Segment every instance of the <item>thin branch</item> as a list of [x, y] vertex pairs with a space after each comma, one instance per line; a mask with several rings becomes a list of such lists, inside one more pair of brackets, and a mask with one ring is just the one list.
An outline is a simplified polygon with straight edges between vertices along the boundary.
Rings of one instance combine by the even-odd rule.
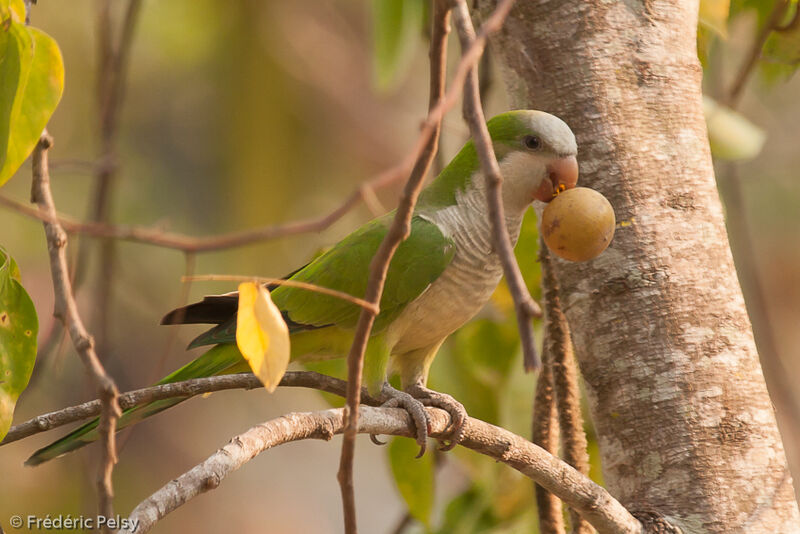
[[314, 284], [299, 281], [276, 278], [252, 276], [228, 275], [221, 275], [212, 274], [204, 275], [186, 276], [182, 277], [182, 281], [231, 281], [246, 282], [250, 281], [272, 285], [281, 285], [303, 289], [331, 296], [354, 304], [377, 315], [379, 311], [378, 305], [347, 293]]
[[[100, 424], [98, 429], [101, 437], [102, 447], [101, 465], [97, 481], [97, 487], [99, 502], [99, 513], [107, 517], [113, 517], [113, 492], [112, 477], [113, 467], [116, 461], [115, 430], [120, 411], [118, 403], [118, 390], [113, 380], [105, 371], [94, 349], [94, 341], [85, 329], [77, 308], [69, 276], [66, 251], [67, 237], [62, 227], [56, 223], [45, 222], [44, 226], [47, 240], [55, 296], [54, 315], [64, 323], [69, 333], [76, 351], [81, 358], [92, 378], [102, 405]], [[55, 207], [50, 187], [47, 152], [52, 145], [52, 138], [45, 132], [37, 144], [32, 157], [33, 176], [31, 197], [43, 212], [55, 218]]]
[[[533, 413], [532, 430], [532, 442], [545, 450], [554, 456], [558, 456], [559, 432], [552, 372], [553, 367], [549, 351], [543, 350], [543, 365], [537, 379]], [[554, 495], [538, 484], [534, 484], [535, 494], [539, 524], [539, 533], [544, 534], [563, 534], [565, 530], [561, 501]]]
[[[99, 142], [101, 149], [99, 159], [111, 163], [96, 168], [93, 199], [90, 209], [90, 220], [100, 223], [108, 223], [111, 217], [113, 195], [117, 179], [116, 142], [120, 113], [134, 32], [141, 10], [141, 0], [129, 0], [122, 21], [122, 27], [116, 40], [112, 27], [112, 0], [102, 0], [99, 5], [97, 24], [98, 67], [97, 82], [97, 100], [99, 120]], [[100, 261], [95, 290], [92, 295], [94, 315], [93, 320], [96, 330], [98, 346], [103, 350], [107, 345], [112, 314], [111, 304], [114, 291], [113, 283], [116, 260], [116, 241], [105, 238], [100, 244]], [[74, 281], [75, 287], [81, 286], [87, 263], [88, 246], [82, 243], [79, 249]]]
[[729, 107], [733, 108], [737, 107], [743, 93], [744, 88], [749, 78], [761, 55], [763, 47], [772, 31], [777, 29], [780, 30], [779, 26], [787, 11], [791, 4], [791, 0], [777, 0], [764, 25], [759, 32], [751, 46], [746, 59], [743, 63], [733, 82], [724, 102]]
[[[171, 481], [139, 504], [129, 515], [129, 525], [137, 523], [136, 534], [148, 532], [161, 519], [196, 496], [219, 486], [225, 477], [264, 451], [284, 443], [307, 439], [330, 439], [344, 430], [346, 409], [331, 409], [312, 413], [292, 413], [258, 425], [233, 438], [223, 447], [200, 464]], [[466, 431], [461, 445], [506, 464], [540, 484], [582, 513], [601, 532], [612, 534], [640, 534], [643, 526], [617, 501], [603, 488], [579, 473], [567, 464], [525, 439], [506, 430], [473, 418], [468, 418], [465, 424]], [[362, 433], [411, 436], [413, 427], [409, 415], [402, 409], [361, 407], [357, 432]], [[438, 439], [448, 439], [449, 413], [435, 408], [426, 408], [431, 424], [431, 435]]]
[[318, 217], [285, 223], [232, 232], [215, 236], [205, 236], [197, 237], [165, 231], [161, 228], [130, 225], [118, 225], [96, 222], [83, 222], [68, 216], [58, 214], [53, 218], [16, 200], [0, 195], [0, 203], [24, 215], [48, 222], [58, 221], [68, 233], [84, 234], [92, 237], [109, 238], [140, 243], [192, 253], [198, 253], [218, 251], [284, 237], [325, 230], [355, 207], [359, 202], [370, 195], [374, 196], [373, 190], [389, 186], [401, 178], [407, 166], [405, 161], [383, 172], [368, 182], [355, 189], [345, 201], [328, 214]]
[[[537, 369], [540, 364], [536, 350], [532, 324], [532, 319], [541, 315], [541, 311], [528, 291], [513, 252], [513, 246], [506, 227], [504, 210], [502, 200], [502, 187], [503, 179], [493, 149], [480, 101], [480, 92], [476, 69], [472, 69], [464, 86], [463, 115], [469, 125], [488, 188], [488, 208], [490, 221], [492, 226], [493, 244], [501, 260], [505, 277], [514, 301], [526, 370]], [[486, 43], [486, 32], [490, 28], [496, 29], [513, 5], [514, 0], [503, 0], [481, 30], [482, 40], [476, 37], [466, 2], [459, 0], [454, 9], [454, 19], [463, 50], [468, 50], [475, 46], [484, 47]]]
[[[429, 131], [428, 136], [420, 136], [425, 140], [403, 191], [392, 223], [371, 262], [368, 280], [364, 299], [379, 306], [390, 262], [400, 243], [408, 237], [414, 208], [424, 180], [438, 148], [438, 139], [441, 128], [442, 112], [431, 121], [431, 117], [437, 109], [443, 109], [445, 93], [447, 38], [449, 31], [450, 8], [445, 0], [435, 0], [430, 48], [430, 72], [429, 113], [422, 132]], [[348, 382], [346, 412], [346, 422], [337, 477], [340, 485], [343, 509], [345, 533], [356, 534], [357, 527], [353, 475], [353, 464], [355, 452], [355, 440], [357, 431], [364, 359], [368, 341], [378, 310], [361, 309], [353, 341], [347, 358]]]
[[[238, 389], [250, 390], [262, 387], [261, 382], [251, 373], [224, 375], [192, 379], [184, 381], [152, 386], [127, 392], [119, 395], [119, 407], [124, 410], [159, 400], [181, 397], [187, 399], [195, 396], [223, 390]], [[0, 446], [69, 424], [94, 417], [101, 413], [102, 404], [100, 400], [94, 400], [41, 415], [14, 426], [10, 429]], [[334, 394], [344, 397], [346, 392], [346, 382], [323, 374], [309, 371], [287, 371], [278, 386], [285, 387], [304, 387]], [[366, 389], [362, 389], [362, 398], [365, 405], [378, 406], [380, 402], [368, 394]]]
[[[589, 463], [586, 436], [583, 429], [583, 421], [580, 404], [580, 393], [576, 365], [572, 350], [567, 320], [562, 311], [559, 294], [560, 290], [552, 265], [549, 250], [540, 238], [540, 255], [544, 296], [545, 322], [545, 345], [546, 359], [550, 365], [556, 401], [562, 448], [562, 456], [566, 462], [588, 477]], [[591, 534], [594, 529], [573, 509], [569, 509], [571, 534]]]

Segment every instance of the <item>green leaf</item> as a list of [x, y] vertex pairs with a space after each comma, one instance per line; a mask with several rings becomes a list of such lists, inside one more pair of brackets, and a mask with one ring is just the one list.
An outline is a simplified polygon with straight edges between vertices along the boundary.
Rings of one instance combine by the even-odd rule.
[[421, 0], [373, 0], [372, 5], [373, 31], [373, 59], [375, 83], [378, 89], [384, 91], [395, 85], [408, 68], [412, 59], [420, 44], [421, 40], [425, 9], [425, 2]]
[[4, 249], [0, 248], [0, 441], [4, 437], [10, 427], [16, 402], [22, 391], [26, 388], [32, 372], [36, 356], [38, 325], [37, 315], [32, 301], [20, 282], [19, 270], [13, 259], [7, 255]]
[[478, 532], [493, 532], [499, 523], [498, 519], [494, 514], [486, 490], [476, 483], [472, 485], [451, 500], [446, 506], [442, 523], [436, 531], [437, 534], [462, 534]]
[[3, 19], [0, 25], [0, 186], [10, 178], [32, 151], [62, 95], [64, 79], [63, 61], [57, 43], [46, 34], [17, 20], [16, 12], [18, 8], [16, 0], [11, 9], [15, 16], [5, 17], [11, 12], [2, 10]]
[[795, 12], [800, 8], [800, 4], [795, 3], [793, 9], [789, 9], [786, 17], [781, 26], [788, 25], [784, 31], [775, 31], [770, 34], [763, 48], [760, 69], [762, 76], [768, 83], [773, 82], [784, 81], [791, 77], [800, 67], [800, 21], [795, 20], [792, 24], [792, 19], [796, 16]]
[[730, 0], [701, 0], [699, 8], [699, 24], [711, 30], [723, 38], [727, 38], [727, 24], [730, 8]]
[[711, 98], [703, 96], [703, 104], [712, 154], [716, 158], [730, 160], [745, 160], [754, 158], [760, 153], [766, 138], [765, 132], [739, 113], [719, 104]]
[[388, 448], [388, 452], [391, 468], [399, 491], [406, 503], [410, 515], [429, 528], [434, 496], [434, 473], [433, 454], [426, 454], [420, 458], [415, 458], [420, 448], [415, 441], [404, 437], [396, 437], [391, 440]]

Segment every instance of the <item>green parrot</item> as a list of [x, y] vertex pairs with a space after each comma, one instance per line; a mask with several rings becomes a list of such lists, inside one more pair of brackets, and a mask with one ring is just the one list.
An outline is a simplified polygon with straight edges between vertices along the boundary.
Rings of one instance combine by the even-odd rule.
[[[391, 406], [405, 407], [414, 420], [418, 442], [424, 452], [428, 423], [423, 405], [442, 407], [450, 413], [455, 436], [449, 447], [458, 442], [467, 412], [453, 397], [424, 387], [431, 364], [444, 340], [469, 320], [486, 304], [503, 275], [501, 262], [492, 245], [491, 228], [488, 216], [486, 183], [473, 142], [469, 140], [437, 178], [421, 192], [412, 218], [410, 235], [396, 250], [389, 268], [380, 307], [365, 354], [364, 380], [369, 392]], [[543, 111], [515, 110], [493, 117], [487, 125], [504, 179], [503, 199], [507, 228], [513, 242], [517, 242], [524, 213], [534, 200], [549, 202], [559, 191], [576, 186], [578, 172], [576, 139], [569, 127], [560, 119]], [[361, 308], [348, 301], [295, 287], [282, 285], [268, 287], [289, 328], [293, 362], [347, 356]], [[161, 324], [209, 323], [217, 325], [193, 340], [189, 348], [213, 345], [206, 353], [161, 380], [161, 384], [214, 375], [250, 371], [235, 343], [237, 292], [212, 296], [168, 313]], [[290, 274], [287, 279], [319, 285], [357, 296], [365, 294], [370, 263], [392, 221], [393, 212], [370, 221], [310, 263]], [[25, 464], [37, 465], [98, 439], [97, 419], [34, 453]], [[126, 411], [118, 422], [118, 430], [186, 400], [182, 397], [158, 401]], [[399, 374], [402, 390], [391, 387], [386, 378], [393, 373]]]

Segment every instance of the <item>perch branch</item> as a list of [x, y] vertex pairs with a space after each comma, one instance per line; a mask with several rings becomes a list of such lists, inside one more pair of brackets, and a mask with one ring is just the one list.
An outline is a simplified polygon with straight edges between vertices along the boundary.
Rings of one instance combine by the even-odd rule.
[[[445, 98], [447, 36], [449, 32], [450, 9], [445, 0], [435, 0], [430, 51], [429, 113], [422, 130], [428, 134], [420, 136], [423, 143], [400, 199], [395, 216], [390, 227], [371, 261], [365, 299], [377, 307], [380, 302], [390, 262], [400, 243], [406, 239], [410, 233], [413, 211], [425, 177], [437, 151]], [[345, 533], [356, 534], [357, 526], [353, 477], [353, 466], [361, 390], [363, 366], [368, 340], [378, 311], [364, 308], [360, 313], [352, 345], [347, 358], [348, 380], [346, 412], [346, 422], [337, 477], [341, 488]]]
[[[148, 532], [158, 521], [199, 494], [218, 487], [226, 476], [266, 450], [281, 444], [306, 439], [330, 439], [344, 430], [345, 409], [331, 409], [318, 412], [289, 414], [258, 425], [233, 438], [224, 446], [200, 464], [168, 483], [139, 504], [130, 514], [129, 521], [138, 521], [137, 534]], [[640, 534], [643, 526], [617, 501], [603, 488], [582, 475], [567, 464], [521, 437], [506, 430], [473, 418], [468, 418], [464, 438], [461, 445], [506, 464], [539, 483], [580, 512], [601, 532], [612, 534]], [[404, 409], [361, 407], [357, 429], [359, 433], [412, 436], [411, 420]], [[426, 408], [431, 422], [431, 435], [438, 439], [448, 439], [449, 416], [446, 411], [434, 408]]]
[[[97, 481], [97, 487], [99, 503], [99, 513], [107, 517], [113, 517], [113, 490], [112, 477], [113, 467], [116, 461], [115, 430], [120, 413], [118, 402], [118, 390], [112, 378], [107, 374], [94, 349], [94, 341], [86, 330], [79, 314], [69, 276], [66, 251], [67, 237], [63, 229], [58, 223], [45, 222], [44, 226], [46, 235], [55, 295], [54, 315], [64, 323], [69, 333], [75, 349], [92, 377], [102, 407], [99, 428], [102, 445], [101, 465]], [[39, 206], [40, 210], [55, 218], [55, 207], [50, 187], [47, 153], [52, 144], [50, 136], [45, 132], [35, 147], [32, 158], [33, 177], [31, 197]]]
[[[493, 245], [501, 260], [504, 274], [514, 301], [526, 371], [538, 368], [540, 364], [535, 345], [532, 323], [532, 318], [541, 316], [541, 311], [528, 291], [515, 258], [511, 241], [505, 222], [504, 208], [502, 202], [502, 186], [503, 180], [494, 152], [481, 105], [477, 70], [473, 67], [467, 77], [464, 87], [463, 114], [471, 132], [488, 188], [488, 209], [493, 235]], [[513, 0], [505, 0], [499, 3], [495, 12], [486, 22], [481, 31], [485, 38], [479, 41], [475, 34], [467, 5], [464, 0], [459, 0], [454, 9], [454, 20], [461, 42], [462, 50], [466, 51], [477, 46], [482, 51], [486, 44], [485, 32], [497, 28], [513, 5]]]
[[[223, 390], [238, 389], [251, 390], [262, 386], [261, 382], [251, 373], [233, 374], [199, 378], [166, 384], [157, 385], [130, 391], [119, 395], [119, 407], [124, 410], [159, 400], [181, 397], [190, 398], [195, 396]], [[94, 417], [101, 413], [102, 404], [100, 400], [94, 400], [82, 404], [65, 408], [35, 417], [12, 427], [7, 434], [0, 446], [43, 432], [51, 430], [74, 422], [81, 421]], [[278, 386], [285, 387], [303, 387], [315, 389], [345, 397], [346, 382], [323, 374], [309, 371], [288, 371], [284, 376]], [[379, 406], [379, 402], [362, 389], [362, 398], [364, 403], [371, 406]]]

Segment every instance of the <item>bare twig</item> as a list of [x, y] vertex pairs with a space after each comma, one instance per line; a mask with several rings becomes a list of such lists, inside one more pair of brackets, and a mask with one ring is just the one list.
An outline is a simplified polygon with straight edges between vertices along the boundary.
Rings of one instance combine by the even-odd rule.
[[[543, 350], [543, 365], [537, 379], [533, 413], [532, 430], [532, 442], [545, 450], [554, 456], [558, 456], [559, 440], [559, 432], [555, 398], [553, 387], [552, 362], [549, 351]], [[563, 534], [565, 530], [561, 501], [554, 495], [538, 484], [534, 485], [539, 523], [539, 530], [541, 534]]]
[[[80, 317], [74, 297], [68, 271], [66, 249], [67, 237], [62, 227], [56, 223], [46, 222], [44, 226], [47, 239], [55, 295], [54, 316], [64, 322], [76, 350], [92, 378], [102, 405], [101, 417], [99, 430], [103, 446], [100, 470], [97, 482], [97, 487], [99, 502], [99, 513], [107, 517], [113, 517], [113, 493], [112, 476], [113, 466], [116, 461], [115, 434], [116, 423], [120, 413], [117, 388], [113, 380], [105, 371], [94, 349], [94, 341], [86, 330]], [[31, 199], [38, 204], [40, 209], [55, 218], [55, 207], [50, 188], [47, 153], [52, 144], [50, 136], [45, 132], [39, 140], [32, 157], [33, 175]]]
[[[544, 351], [551, 370], [556, 402], [562, 448], [562, 456], [566, 462], [588, 477], [589, 469], [589, 460], [581, 410], [577, 371], [570, 340], [568, 324], [562, 310], [559, 296], [560, 288], [554, 273], [549, 252], [543, 240], [540, 238], [540, 255], [544, 296], [545, 322], [545, 340]], [[575, 534], [591, 534], [594, 530], [575, 510], [570, 508], [570, 533]]]
[[92, 237], [109, 238], [134, 242], [193, 253], [213, 252], [247, 245], [263, 241], [301, 234], [321, 231], [329, 227], [370, 195], [369, 191], [388, 186], [403, 177], [402, 171], [410, 167], [404, 159], [403, 162], [383, 172], [354, 190], [343, 202], [328, 214], [318, 217], [211, 236], [198, 237], [169, 232], [159, 228], [128, 225], [116, 225], [94, 222], [82, 222], [65, 215], [57, 215], [52, 218], [39, 211], [13, 199], [0, 195], [0, 203], [18, 212], [31, 217], [49, 222], [59, 221], [68, 233], [84, 234]]
[[[345, 409], [333, 409], [312, 413], [292, 413], [256, 426], [232, 439], [223, 447], [200, 464], [171, 481], [139, 504], [130, 514], [129, 520], [139, 522], [135, 534], [142, 534], [148, 531], [161, 519], [199, 494], [218, 487], [224, 478], [260, 453], [281, 444], [306, 439], [330, 439], [345, 429]], [[613, 534], [640, 534], [642, 525], [603, 488], [579, 473], [567, 464], [525, 439], [506, 430], [473, 418], [468, 418], [465, 424], [466, 431], [461, 445], [506, 464], [539, 483], [578, 510], [601, 532]], [[411, 436], [413, 427], [409, 415], [402, 409], [361, 407], [358, 428], [359, 433]], [[448, 439], [449, 413], [435, 408], [426, 408], [431, 424], [431, 435], [439, 439]]]
[[367, 301], [344, 292], [313, 284], [300, 281], [275, 278], [232, 275], [220, 275], [212, 274], [208, 275], [185, 276], [181, 278], [184, 281], [234, 281], [245, 282], [252, 281], [264, 284], [275, 285], [283, 285], [307, 290], [327, 295], [350, 302], [372, 312], [377, 315], [379, 312], [379, 308], [377, 304]]
[[737, 107], [743, 92], [745, 86], [762, 53], [762, 49], [772, 31], [777, 29], [780, 30], [779, 26], [787, 11], [791, 4], [790, 0], [777, 0], [764, 25], [759, 32], [749, 51], [746, 59], [743, 63], [733, 82], [724, 102], [727, 106], [733, 108]]
[[[98, 5], [97, 28], [98, 65], [97, 82], [97, 98], [99, 121], [99, 139], [101, 150], [99, 159], [110, 163], [96, 168], [93, 200], [90, 206], [90, 221], [105, 223], [109, 222], [114, 186], [117, 174], [116, 155], [116, 142], [121, 106], [134, 30], [141, 11], [141, 0], [129, 0], [122, 21], [122, 28], [116, 41], [112, 27], [112, 0], [102, 0]], [[106, 238], [100, 244], [100, 268], [97, 278], [97, 285], [93, 294], [94, 321], [98, 345], [103, 349], [108, 343], [108, 330], [111, 320], [111, 303], [114, 287], [113, 283], [116, 257], [116, 242]], [[74, 283], [76, 287], [82, 283], [83, 273], [87, 267], [88, 248], [84, 241], [79, 248]]]
[[[418, 155], [399, 202], [394, 219], [370, 264], [370, 270], [364, 299], [379, 306], [390, 262], [397, 248], [409, 235], [414, 206], [438, 147], [438, 140], [441, 127], [442, 113], [430, 120], [436, 110], [443, 107], [445, 95], [446, 57], [447, 37], [449, 30], [450, 9], [446, 0], [435, 0], [434, 5], [432, 36], [430, 46], [430, 86], [428, 119], [422, 131], [430, 130]], [[346, 422], [337, 477], [341, 490], [345, 530], [346, 534], [355, 534], [357, 530], [353, 476], [353, 466], [361, 390], [363, 365], [368, 341], [378, 310], [369, 310], [365, 308], [360, 313], [352, 345], [347, 358], [348, 374], [348, 383], [346, 413]]]
[[[261, 381], [251, 373], [233, 374], [199, 378], [184, 381], [152, 386], [119, 394], [119, 407], [124, 410], [159, 400], [181, 397], [188, 398], [213, 392], [232, 389], [242, 389], [249, 390], [262, 387]], [[97, 416], [101, 411], [101, 400], [94, 400], [82, 404], [65, 408], [35, 417], [12, 427], [0, 444], [0, 446], [43, 432], [51, 430], [74, 422], [81, 421]], [[287, 371], [278, 386], [285, 387], [302, 387], [315, 389], [344, 397], [346, 392], [346, 382], [323, 374], [309, 371]], [[367, 390], [362, 388], [362, 399], [365, 405], [378, 406], [380, 402], [368, 394]]]
[[[541, 311], [529, 294], [513, 252], [513, 246], [507, 230], [502, 199], [502, 185], [503, 179], [493, 149], [480, 101], [480, 93], [476, 70], [472, 69], [467, 78], [464, 88], [463, 114], [470, 127], [475, 146], [488, 187], [488, 209], [493, 235], [493, 245], [501, 260], [505, 277], [514, 301], [526, 371], [539, 368], [539, 359], [536, 351], [532, 325], [532, 318], [540, 316]], [[454, 11], [454, 21], [459, 34], [462, 49], [466, 51], [475, 46], [484, 47], [486, 42], [485, 34], [487, 26], [497, 28], [512, 6], [515, 0], [503, 0], [481, 29], [482, 41], [476, 37], [466, 2], [462, 0], [457, 2]]]

